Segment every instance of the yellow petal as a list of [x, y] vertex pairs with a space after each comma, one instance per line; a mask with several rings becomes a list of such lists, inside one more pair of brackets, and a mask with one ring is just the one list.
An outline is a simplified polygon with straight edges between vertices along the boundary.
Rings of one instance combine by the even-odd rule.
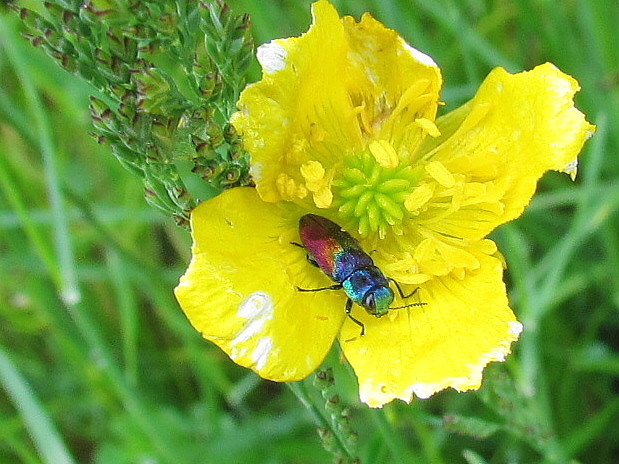
[[360, 100], [364, 114], [361, 119], [369, 121], [364, 128], [371, 138], [389, 140], [397, 152], [413, 153], [425, 134], [425, 129], [416, 123], [417, 119], [434, 120], [438, 106], [439, 94], [442, 83], [441, 73], [435, 62], [428, 56], [410, 46], [393, 30], [389, 29], [366, 12], [358, 24], [351, 16], [342, 18], [351, 49], [349, 67], [356, 71], [351, 75], [360, 76], [350, 83], [351, 94], [355, 101]]
[[479, 271], [467, 273], [462, 281], [450, 275], [424, 282], [410, 301], [400, 299], [395, 302], [399, 305], [415, 302], [424, 302], [425, 306], [394, 310], [395, 316], [377, 319], [356, 308], [352, 314], [367, 326], [365, 336], [358, 337], [358, 326], [349, 321], [345, 322], [340, 339], [344, 354], [354, 369], [359, 381], [361, 400], [372, 407], [380, 407], [394, 399], [401, 399], [408, 402], [415, 396], [426, 398], [443, 389], [450, 387], [460, 391], [480, 388], [483, 368], [491, 361], [502, 361], [510, 351], [510, 344], [517, 339], [523, 327], [516, 320], [508, 305], [505, 287], [502, 281], [503, 268], [500, 261], [492, 256], [480, 257], [481, 265]]
[[[328, 1], [318, 1], [312, 5], [313, 22], [308, 32], [297, 38], [279, 39], [260, 47], [258, 55], [263, 68], [262, 80], [247, 87], [243, 92], [238, 103], [239, 111], [232, 116], [232, 122], [243, 137], [245, 147], [252, 156], [251, 172], [260, 195], [266, 201], [277, 201], [290, 198], [277, 182], [283, 172], [298, 184], [303, 184], [299, 167], [310, 162], [320, 163], [328, 174], [341, 168], [345, 157], [364, 150], [373, 139], [387, 144], [378, 159], [382, 165], [395, 166], [398, 162], [393, 155], [402, 151], [402, 158], [411, 153], [429, 130], [423, 119], [434, 120], [442, 78], [439, 69], [429, 57], [411, 47], [395, 32], [366, 14], [359, 23], [349, 16], [340, 19], [334, 7]], [[297, 202], [313, 209], [312, 198], [307, 196]], [[318, 199], [326, 205], [326, 193]]]
[[327, 2], [317, 2], [311, 7], [314, 20], [309, 32], [298, 38], [280, 39], [259, 47], [259, 55], [263, 70], [263, 80], [249, 86], [243, 92], [238, 103], [239, 111], [233, 115], [231, 121], [243, 137], [245, 147], [252, 155], [252, 173], [259, 193], [265, 201], [278, 201], [282, 199], [275, 183], [278, 175], [283, 172], [292, 177], [299, 176], [299, 167], [312, 159], [329, 169], [333, 164], [330, 146], [355, 146], [361, 144], [357, 117], [346, 86], [348, 48], [342, 24], [336, 10]]
[[277, 205], [263, 202], [253, 188], [235, 188], [203, 203], [194, 210], [191, 217], [193, 243], [191, 263], [175, 291], [178, 301], [193, 325], [207, 339], [215, 343], [237, 363], [252, 369], [264, 378], [279, 381], [290, 381], [304, 378], [319, 366], [328, 352], [339, 331], [344, 317], [345, 297], [339, 292], [330, 291], [306, 293], [299, 292], [296, 287], [315, 288], [327, 286], [331, 283], [319, 270], [307, 262], [304, 250], [289, 243], [298, 240], [298, 220], [302, 213], [294, 205], [286, 204]]
[[501, 68], [495, 69], [486, 79], [473, 100], [438, 120], [437, 124], [442, 136], [438, 138], [426, 138], [421, 150], [427, 152], [426, 158], [441, 162], [449, 172], [463, 174], [466, 182], [486, 183], [488, 194], [484, 206], [468, 198], [468, 207], [460, 208], [440, 223], [441, 233], [476, 240], [482, 238], [499, 225], [518, 217], [531, 199], [539, 179], [547, 170], [556, 170], [575, 175], [575, 160], [583, 145], [595, 129], [574, 106], [573, 97], [579, 86], [574, 79], [547, 63], [530, 71], [511, 75]]

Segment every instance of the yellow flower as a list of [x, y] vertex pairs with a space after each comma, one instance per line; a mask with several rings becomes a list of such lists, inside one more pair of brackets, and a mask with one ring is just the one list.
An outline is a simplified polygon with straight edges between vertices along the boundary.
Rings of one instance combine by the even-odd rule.
[[[273, 381], [294, 381], [306, 377], [320, 365], [336, 338], [358, 377], [362, 401], [375, 408], [397, 398], [410, 401], [414, 395], [425, 398], [448, 386], [461, 391], [479, 388], [483, 369], [491, 361], [503, 361], [522, 329], [508, 305], [500, 255], [487, 235], [496, 227], [519, 216], [530, 200], [540, 177], [549, 169], [575, 174], [576, 156], [594, 129], [572, 103], [579, 84], [549, 63], [513, 76], [501, 68], [493, 70], [470, 103], [436, 119], [442, 75], [432, 59], [406, 44], [403, 39], [367, 14], [358, 23], [351, 17], [340, 18], [328, 1], [313, 4], [313, 25], [302, 37], [276, 40], [259, 48], [258, 56], [263, 68], [263, 79], [243, 91], [233, 122], [252, 157], [251, 171], [257, 188], [236, 188], [203, 203], [192, 213], [193, 258], [175, 293], [192, 324], [208, 339], [220, 346], [234, 361]], [[347, 295], [342, 291], [299, 292], [297, 288], [314, 289], [334, 284], [323, 272], [308, 263], [305, 251], [290, 243], [299, 242], [298, 219], [308, 212], [327, 217], [352, 234], [385, 274], [399, 283], [407, 294], [419, 287], [413, 299], [426, 305], [391, 311], [380, 319], [355, 306], [352, 314], [365, 325], [365, 336], [344, 311]], [[412, 302], [397, 298], [392, 306], [404, 306]]]

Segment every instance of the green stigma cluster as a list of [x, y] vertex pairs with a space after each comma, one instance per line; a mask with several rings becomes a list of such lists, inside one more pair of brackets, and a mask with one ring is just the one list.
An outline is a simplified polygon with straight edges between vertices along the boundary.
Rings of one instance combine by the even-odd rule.
[[419, 173], [409, 165], [403, 165], [393, 168], [387, 168], [379, 164], [371, 153], [366, 151], [346, 158], [342, 175], [333, 181], [335, 202], [343, 223], [356, 223], [358, 232], [363, 238], [376, 234], [383, 239], [390, 231], [398, 234], [402, 233], [401, 225], [408, 212], [405, 207], [405, 201], [417, 184], [419, 177]]

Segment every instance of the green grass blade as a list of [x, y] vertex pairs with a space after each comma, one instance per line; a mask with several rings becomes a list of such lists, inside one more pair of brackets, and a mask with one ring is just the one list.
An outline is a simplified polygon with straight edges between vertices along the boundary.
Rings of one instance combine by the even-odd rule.
[[31, 70], [15, 44], [15, 34], [9, 33], [10, 23], [0, 16], [0, 38], [4, 51], [20, 81], [24, 93], [26, 104], [29, 108], [29, 115], [34, 124], [38, 138], [37, 142], [40, 149], [44, 164], [44, 172], [48, 190], [50, 205], [53, 212], [54, 224], [54, 239], [60, 276], [59, 291], [62, 298], [68, 302], [78, 301], [80, 296], [68, 223], [61, 187], [61, 183], [58, 171], [57, 150], [53, 137], [51, 120], [42, 102], [33, 80]]
[[28, 384], [11, 360], [6, 350], [0, 347], [0, 381], [12, 401], [14, 406], [20, 413], [37, 450], [43, 461], [48, 464], [72, 464], [76, 463], [47, 411], [39, 401], [36, 394]]

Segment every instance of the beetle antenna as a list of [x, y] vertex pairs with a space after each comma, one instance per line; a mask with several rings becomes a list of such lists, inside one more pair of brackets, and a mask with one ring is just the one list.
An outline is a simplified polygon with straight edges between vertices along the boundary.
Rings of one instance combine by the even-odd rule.
[[[393, 282], [397, 289], [399, 294], [402, 299], [406, 299], [418, 293], [421, 287], [417, 287], [409, 294], [405, 296], [400, 284], [396, 280], [392, 278], [387, 278], [392, 282]], [[427, 303], [418, 301], [418, 302], [411, 303], [404, 305], [396, 307], [391, 307], [390, 310], [395, 309], [403, 309], [411, 307], [415, 307], [427, 305]]]
[[388, 309], [392, 310], [399, 309], [403, 309], [411, 307], [415, 307], [424, 306], [428, 304], [429, 303], [423, 302], [415, 302], [406, 305], [395, 307], [391, 307]]

